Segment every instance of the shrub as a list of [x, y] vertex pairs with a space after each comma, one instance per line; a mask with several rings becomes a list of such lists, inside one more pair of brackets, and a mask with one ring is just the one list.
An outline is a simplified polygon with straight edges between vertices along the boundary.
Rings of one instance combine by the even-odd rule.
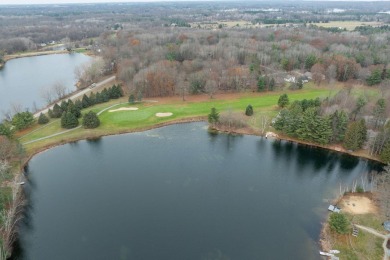
[[45, 124], [49, 122], [49, 119], [45, 114], [41, 113], [38, 119], [38, 124]]
[[345, 234], [349, 232], [349, 222], [345, 215], [341, 213], [332, 213], [330, 216], [329, 223], [331, 230], [332, 230], [340, 234]]
[[253, 107], [250, 105], [249, 104], [246, 108], [245, 115], [250, 116], [254, 115], [253, 114]]
[[135, 98], [133, 94], [132, 93], [129, 97], [128, 101], [130, 104], [134, 104], [135, 102]]
[[90, 129], [98, 127], [100, 125], [100, 121], [96, 113], [92, 111], [91, 111], [84, 115], [82, 122], [83, 127], [87, 129]]

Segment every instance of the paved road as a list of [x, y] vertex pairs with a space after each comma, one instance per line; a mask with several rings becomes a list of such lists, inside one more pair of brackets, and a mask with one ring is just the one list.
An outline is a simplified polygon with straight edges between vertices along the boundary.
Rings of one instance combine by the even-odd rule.
[[[88, 87], [80, 91], [76, 92], [72, 95], [64, 99], [69, 99], [74, 100], [78, 98], [91, 91], [93, 90]], [[96, 87], [93, 88], [95, 89], [108, 83], [115, 80], [115, 76], [112, 76], [100, 82], [96, 83]], [[42, 113], [44, 113], [44, 114], [48, 112], [48, 110], [53, 108], [54, 104], [53, 104], [40, 111], [36, 112], [34, 115], [35, 118], [40, 117], [38, 116]], [[61, 100], [57, 102], [58, 104]]]

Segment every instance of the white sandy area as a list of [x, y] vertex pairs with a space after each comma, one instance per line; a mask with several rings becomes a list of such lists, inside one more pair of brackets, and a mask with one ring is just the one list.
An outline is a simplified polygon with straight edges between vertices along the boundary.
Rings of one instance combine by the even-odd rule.
[[159, 117], [168, 117], [173, 115], [174, 114], [170, 112], [167, 112], [163, 113], [156, 113], [156, 116]]
[[349, 212], [353, 214], [358, 214], [375, 213], [377, 209], [373, 202], [373, 201], [366, 197], [360, 196], [355, 196], [351, 195], [353, 196], [347, 196], [347, 197], [343, 199], [342, 204], [341, 206], [342, 210]]
[[134, 111], [139, 109], [136, 107], [123, 107], [121, 108], [116, 109], [107, 111], [110, 112], [124, 111]]

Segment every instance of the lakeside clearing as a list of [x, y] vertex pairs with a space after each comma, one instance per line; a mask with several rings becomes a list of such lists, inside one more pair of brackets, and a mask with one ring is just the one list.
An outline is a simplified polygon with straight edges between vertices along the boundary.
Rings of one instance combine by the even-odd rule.
[[[382, 225], [383, 221], [378, 213], [378, 208], [374, 201], [373, 194], [369, 192], [363, 193], [348, 193], [338, 199], [337, 204], [345, 215], [351, 224], [351, 232], [344, 235], [333, 232], [330, 229], [328, 221], [323, 224], [321, 235], [321, 246], [322, 250], [327, 252], [331, 249], [335, 249], [340, 251], [340, 253], [336, 255], [341, 259], [385, 259], [383, 246], [384, 242], [389, 235], [384, 229]], [[356, 226], [359, 230], [357, 236], [352, 236], [352, 224]]]

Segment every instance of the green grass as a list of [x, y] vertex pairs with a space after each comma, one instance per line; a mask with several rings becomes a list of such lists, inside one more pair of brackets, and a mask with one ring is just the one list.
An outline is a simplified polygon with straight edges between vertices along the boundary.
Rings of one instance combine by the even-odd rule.
[[[246, 93], [240, 94], [234, 99], [223, 99], [223, 96], [199, 102], [183, 101], [173, 101], [169, 104], [161, 103], [137, 103], [133, 105], [127, 104], [119, 105], [112, 109], [129, 106], [135, 106], [140, 109], [136, 111], [120, 111], [111, 113], [107, 111], [103, 112], [99, 117], [101, 121], [101, 125], [98, 129], [87, 130], [82, 128], [57, 136], [44, 140], [29, 144], [25, 146], [28, 151], [34, 151], [53, 144], [66, 142], [72, 140], [133, 131], [139, 129], [150, 128], [157, 124], [194, 117], [206, 117], [212, 107], [216, 107], [219, 112], [229, 111], [230, 110], [244, 113], [246, 107], [249, 103], [253, 106], [255, 114], [259, 112], [274, 115], [278, 112], [277, 102], [281, 92], [268, 92], [266, 93]], [[337, 91], [324, 88], [318, 88], [308, 84], [303, 90], [295, 91], [287, 91], [290, 101], [306, 99], [313, 99], [317, 97], [324, 98], [335, 93]], [[20, 137], [20, 142], [25, 143], [40, 138], [64, 131], [60, 125], [60, 120], [56, 119], [54, 123], [41, 128], [32, 133]], [[83, 110], [84, 114], [90, 110], [98, 112], [114, 104], [127, 103], [127, 97], [124, 98], [118, 99]], [[170, 117], [160, 118], [154, 115], [159, 112], [170, 112], [174, 114]]]
[[[333, 244], [333, 249], [336, 249], [340, 251], [340, 255], [336, 255], [342, 259], [348, 259], [352, 260], [365, 259], [378, 259], [378, 260], [383, 258], [383, 250], [382, 245], [384, 240], [369, 233], [359, 229], [358, 237], [354, 237], [351, 235], [352, 231], [347, 235], [342, 235], [332, 234], [334, 243]], [[383, 230], [381, 223], [383, 222], [374, 214], [365, 214], [352, 216], [351, 214], [345, 213], [349, 220], [354, 222], [354, 223], [369, 227], [379, 231]]]

